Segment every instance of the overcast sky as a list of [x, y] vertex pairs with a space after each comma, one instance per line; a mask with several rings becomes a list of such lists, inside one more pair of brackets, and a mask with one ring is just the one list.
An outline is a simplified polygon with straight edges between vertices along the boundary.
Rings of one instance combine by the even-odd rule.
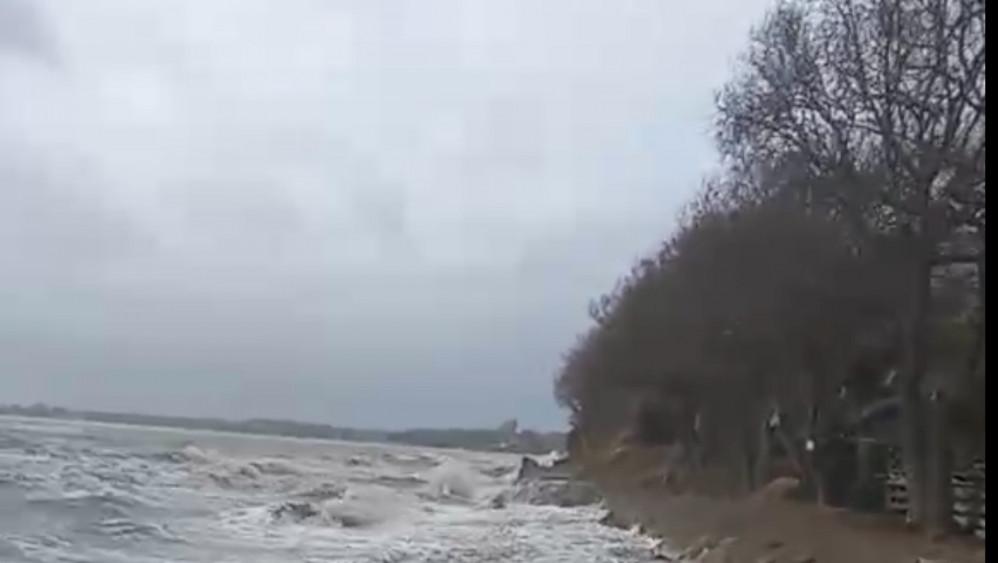
[[565, 418], [552, 399], [552, 381], [563, 351], [586, 324], [587, 303], [671, 229], [679, 207], [714, 161], [708, 130], [713, 90], [721, 84], [768, 0], [600, 0], [383, 1], [369, 0], [0, 0], [0, 403], [43, 401], [77, 407], [183, 414], [285, 417], [361, 426], [494, 425], [515, 416], [526, 426], [561, 427]]

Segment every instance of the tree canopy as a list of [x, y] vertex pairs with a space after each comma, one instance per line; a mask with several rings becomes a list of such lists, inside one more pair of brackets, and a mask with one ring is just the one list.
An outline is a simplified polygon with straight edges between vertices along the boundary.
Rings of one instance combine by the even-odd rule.
[[[720, 158], [719, 170], [689, 207], [677, 231], [590, 306], [592, 324], [567, 353], [555, 384], [556, 397], [570, 412], [574, 431], [599, 441], [635, 426], [665, 426], [645, 435], [682, 445], [690, 463], [712, 464], [728, 471], [746, 491], [764, 479], [770, 429], [777, 420], [784, 447], [805, 480], [814, 477], [801, 441], [845, 425], [863, 404], [885, 393], [897, 392], [902, 404], [902, 437], [914, 519], [930, 527], [943, 524], [951, 449], [947, 433], [984, 437], [983, 394], [984, 377], [985, 229], [985, 95], [984, 2], [975, 0], [820, 0], [779, 3], [753, 32], [736, 74], [718, 93], [715, 128]], [[894, 390], [884, 385], [891, 373], [897, 374]]]

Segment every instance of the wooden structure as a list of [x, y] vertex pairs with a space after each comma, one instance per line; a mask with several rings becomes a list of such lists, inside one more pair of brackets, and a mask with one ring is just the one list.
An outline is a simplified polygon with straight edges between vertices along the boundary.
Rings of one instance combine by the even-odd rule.
[[[823, 456], [820, 466], [830, 504], [853, 509], [878, 512], [883, 511], [906, 515], [908, 511], [907, 484], [900, 459], [900, 450], [897, 438], [900, 409], [900, 401], [895, 397], [887, 397], [870, 404], [859, 412], [857, 417], [834, 435], [826, 436], [821, 440]], [[964, 462], [952, 473], [953, 519], [957, 529], [985, 540], [986, 534], [986, 493], [985, 462], [983, 457], [972, 462]]]
[[[986, 540], [986, 503], [985, 460], [976, 460], [970, 467], [960, 471], [954, 471], [951, 480], [954, 501], [953, 508], [953, 518], [958, 529]], [[907, 483], [900, 462], [895, 457], [885, 478], [887, 486], [887, 509], [892, 512], [906, 515], [908, 506]]]

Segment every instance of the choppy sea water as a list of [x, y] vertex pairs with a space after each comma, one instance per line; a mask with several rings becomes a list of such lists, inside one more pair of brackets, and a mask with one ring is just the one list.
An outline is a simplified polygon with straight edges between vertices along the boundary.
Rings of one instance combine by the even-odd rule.
[[630, 533], [598, 525], [598, 507], [568, 508], [514, 504], [494, 509], [489, 501], [510, 485], [519, 457], [507, 455], [198, 432], [0, 417], [0, 563], [142, 563], [183, 562], [202, 563], [350, 562], [389, 563], [418, 562], [648, 562], [648, 542]]

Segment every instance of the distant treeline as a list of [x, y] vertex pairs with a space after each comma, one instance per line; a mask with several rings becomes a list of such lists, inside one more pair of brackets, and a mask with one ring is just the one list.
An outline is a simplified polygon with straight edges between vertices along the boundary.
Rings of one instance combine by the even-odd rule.
[[539, 433], [529, 430], [511, 431], [509, 422], [496, 429], [410, 429], [399, 431], [337, 427], [331, 425], [272, 419], [252, 419], [237, 421], [218, 418], [169, 416], [145, 414], [74, 410], [40, 404], [30, 406], [12, 405], [0, 405], [0, 415], [81, 420], [108, 423], [176, 428], [347, 441], [395, 443], [420, 446], [528, 453], [546, 453], [564, 448], [564, 435], [560, 433]]
[[821, 498], [820, 476], [836, 458], [826, 446], [833, 438], [860, 442], [874, 405], [894, 402], [893, 429], [875, 438], [895, 443], [903, 454], [912, 521], [934, 530], [951, 525], [950, 468], [960, 457], [983, 456], [985, 429], [985, 163], [985, 4], [983, 0], [792, 0], [779, 2], [754, 31], [731, 80], [718, 93], [714, 133], [720, 153], [718, 169], [686, 211], [676, 232], [591, 305], [591, 326], [567, 354], [556, 385], [557, 399], [571, 412], [573, 455], [616, 451], [617, 436], [636, 436], [639, 442], [672, 446], [674, 470], [686, 469], [691, 481], [712, 476], [725, 493], [746, 493], [767, 480], [776, 453]]

